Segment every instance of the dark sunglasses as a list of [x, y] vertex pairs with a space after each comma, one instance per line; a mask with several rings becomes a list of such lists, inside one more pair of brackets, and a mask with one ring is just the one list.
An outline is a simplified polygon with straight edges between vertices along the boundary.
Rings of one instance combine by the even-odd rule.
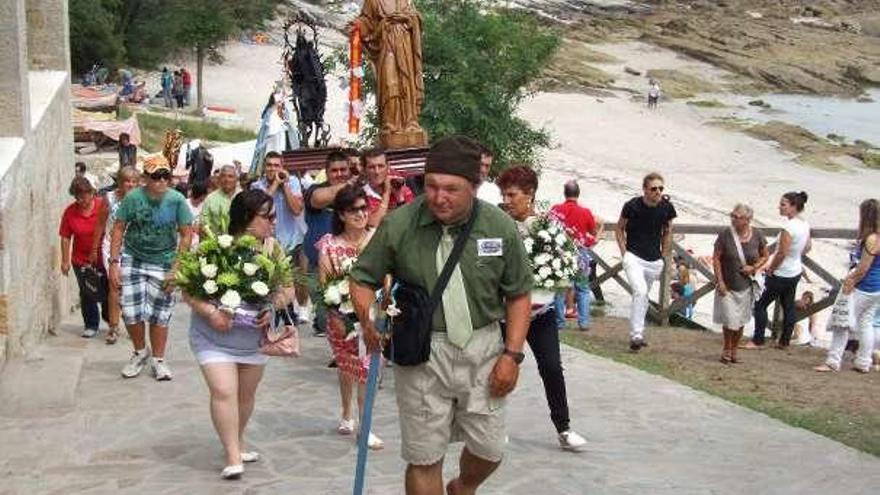
[[346, 213], [364, 213], [368, 211], [368, 207], [367, 205], [363, 205], [361, 206], [357, 206], [346, 209]]
[[740, 215], [732, 213], [730, 214], [730, 218], [736, 220], [745, 219], [749, 219], [749, 217], [744, 215]]
[[649, 188], [650, 191], [655, 192], [663, 192], [664, 190], [664, 186], [653, 186]]
[[158, 181], [159, 180], [169, 180], [172, 175], [170, 171], [164, 169], [162, 170], [156, 171], [150, 174], [149, 175], [150, 179]]

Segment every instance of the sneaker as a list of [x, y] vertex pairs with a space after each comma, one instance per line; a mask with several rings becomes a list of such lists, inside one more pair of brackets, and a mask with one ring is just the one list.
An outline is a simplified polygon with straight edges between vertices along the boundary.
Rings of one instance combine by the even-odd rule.
[[121, 373], [124, 378], [133, 378], [138, 376], [142, 371], [146, 364], [150, 354], [147, 349], [143, 349], [140, 351], [134, 351], [129, 361], [123, 369]]
[[300, 324], [307, 324], [312, 321], [313, 317], [311, 308], [311, 304], [304, 306], [300, 306], [296, 316], [297, 322]]
[[86, 338], [92, 338], [96, 336], [98, 332], [98, 330], [97, 329], [85, 328], [81, 334], [81, 337]]
[[565, 450], [576, 451], [587, 445], [587, 441], [581, 436], [578, 433], [571, 430], [567, 430], [558, 435], [558, 440], [561, 448]]
[[631, 339], [629, 348], [632, 353], [638, 353], [642, 347], [647, 347], [647, 343], [643, 339], [637, 338], [635, 339]]
[[244, 472], [244, 468], [242, 464], [228, 466], [223, 469], [221, 473], [221, 477], [226, 480], [235, 480], [240, 479]]
[[353, 419], [341, 419], [338, 424], [337, 431], [340, 435], [350, 435], [354, 433], [355, 427], [355, 423]]
[[166, 363], [164, 359], [159, 359], [153, 358], [151, 362], [152, 373], [157, 381], [170, 381], [173, 376], [170, 369]]
[[258, 452], [252, 451], [250, 452], [242, 452], [240, 456], [243, 463], [251, 463], [256, 462], [260, 460], [261, 456]]

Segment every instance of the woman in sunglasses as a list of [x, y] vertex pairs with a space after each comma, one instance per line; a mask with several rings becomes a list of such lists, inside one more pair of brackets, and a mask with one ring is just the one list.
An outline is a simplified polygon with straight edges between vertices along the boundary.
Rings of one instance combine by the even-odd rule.
[[[221, 473], [223, 479], [239, 479], [244, 471], [243, 464], [260, 460], [260, 453], [244, 451], [243, 445], [244, 430], [254, 408], [256, 390], [262, 378], [268, 356], [260, 352], [260, 341], [263, 334], [262, 328], [270, 323], [271, 312], [267, 312], [253, 325], [236, 322], [233, 316], [219, 309], [212, 302], [186, 298], [193, 311], [189, 333], [191, 349], [197, 359], [210, 392], [210, 407], [211, 417], [226, 454], [226, 466]], [[230, 204], [228, 233], [236, 238], [246, 234], [254, 236], [262, 243], [273, 237], [275, 226], [274, 199], [261, 190], [250, 190], [238, 194]], [[283, 296], [276, 299], [276, 307], [284, 307], [287, 303]]]
[[721, 232], [715, 242], [713, 263], [716, 285], [714, 308], [714, 322], [722, 325], [724, 345], [720, 362], [727, 364], [738, 362], [736, 351], [746, 323], [751, 319], [753, 306], [757, 295], [753, 288], [755, 275], [768, 259], [768, 249], [766, 240], [761, 232], [751, 226], [753, 211], [751, 207], [738, 203], [730, 214], [731, 223], [730, 228]]
[[[341, 189], [334, 200], [331, 232], [320, 239], [316, 245], [319, 252], [319, 277], [322, 286], [326, 287], [328, 283], [346, 276], [348, 271], [370, 239], [373, 232], [368, 226], [368, 207], [366, 194], [362, 188], [355, 185], [349, 185]], [[357, 337], [352, 337], [353, 324], [357, 321], [352, 308], [346, 312], [346, 302], [328, 310], [326, 335], [332, 349], [337, 367], [342, 406], [341, 415], [337, 430], [340, 435], [351, 435], [357, 430], [351, 406], [354, 384], [357, 383], [357, 401], [359, 414], [363, 413], [363, 406], [368, 370], [369, 356], [359, 352], [359, 342]], [[384, 442], [371, 432], [367, 441], [370, 448], [376, 450], [384, 447]]]

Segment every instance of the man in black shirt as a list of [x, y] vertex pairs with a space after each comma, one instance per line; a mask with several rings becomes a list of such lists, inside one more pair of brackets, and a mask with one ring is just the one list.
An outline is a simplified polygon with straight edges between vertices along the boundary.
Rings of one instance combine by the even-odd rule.
[[616, 238], [623, 260], [623, 266], [632, 290], [632, 304], [630, 316], [630, 350], [637, 352], [646, 345], [644, 337], [645, 318], [649, 303], [648, 294], [653, 283], [658, 279], [664, 268], [664, 257], [671, 247], [672, 221], [677, 215], [674, 206], [664, 194], [664, 181], [660, 173], [649, 173], [643, 180], [643, 195], [631, 199], [624, 204], [616, 229]]

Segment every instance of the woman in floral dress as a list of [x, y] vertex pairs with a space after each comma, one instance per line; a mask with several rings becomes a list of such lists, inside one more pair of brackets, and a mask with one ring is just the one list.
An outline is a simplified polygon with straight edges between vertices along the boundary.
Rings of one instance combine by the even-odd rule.
[[[373, 231], [367, 225], [368, 215], [366, 195], [362, 188], [350, 184], [339, 191], [333, 204], [333, 221], [331, 233], [320, 239], [316, 245], [320, 254], [319, 263], [319, 275], [322, 286], [327, 287], [327, 283], [345, 277], [362, 249], [369, 241]], [[327, 337], [334, 355], [339, 380], [342, 410], [337, 430], [340, 435], [352, 435], [355, 431], [356, 423], [352, 416], [351, 403], [354, 384], [358, 384], [357, 402], [359, 413], [362, 415], [368, 370], [369, 356], [360, 351], [359, 338], [354, 332], [356, 319], [350, 301], [344, 296], [338, 305], [328, 305]], [[382, 440], [371, 432], [368, 439], [368, 446], [376, 451], [384, 447]]]

